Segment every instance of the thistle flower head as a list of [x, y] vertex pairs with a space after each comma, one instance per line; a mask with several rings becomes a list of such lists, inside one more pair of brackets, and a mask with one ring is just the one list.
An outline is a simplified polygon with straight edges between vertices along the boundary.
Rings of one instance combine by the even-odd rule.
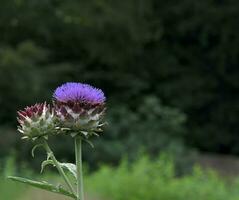
[[56, 89], [53, 96], [57, 101], [66, 103], [69, 102], [75, 102], [89, 104], [101, 104], [105, 102], [105, 97], [103, 91], [100, 89], [95, 88], [87, 84], [78, 83], [70, 82], [71, 83], [66, 83]]
[[64, 128], [69, 128], [75, 132], [82, 133], [86, 136], [88, 136], [95, 131], [99, 131], [101, 126], [102, 126], [101, 122], [105, 111], [105, 101], [106, 99], [102, 90], [93, 87], [87, 84], [77, 83], [69, 82], [71, 83], [66, 83], [56, 89], [53, 95], [54, 108], [57, 116], [59, 120]]
[[53, 111], [50, 107], [50, 106], [45, 103], [41, 103], [28, 107], [27, 107], [23, 110], [21, 110], [17, 112], [18, 116], [17, 119], [20, 125], [17, 130], [22, 133], [24, 139], [36, 139], [39, 137], [44, 136], [46, 137], [53, 132], [55, 128], [54, 119], [54, 115]]

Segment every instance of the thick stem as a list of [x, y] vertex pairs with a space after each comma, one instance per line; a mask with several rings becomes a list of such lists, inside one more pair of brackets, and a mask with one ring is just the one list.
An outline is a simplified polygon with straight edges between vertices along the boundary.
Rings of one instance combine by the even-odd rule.
[[75, 195], [75, 192], [73, 187], [71, 183], [66, 175], [64, 171], [55, 157], [54, 154], [50, 148], [47, 142], [48, 141], [44, 141], [44, 146], [49, 156], [52, 160], [58, 171], [63, 178], [66, 184], [69, 188], [71, 192]]
[[84, 195], [83, 178], [82, 161], [82, 139], [80, 137], [76, 137], [75, 140], [75, 153], [76, 159], [77, 175], [77, 200], [84, 200]]

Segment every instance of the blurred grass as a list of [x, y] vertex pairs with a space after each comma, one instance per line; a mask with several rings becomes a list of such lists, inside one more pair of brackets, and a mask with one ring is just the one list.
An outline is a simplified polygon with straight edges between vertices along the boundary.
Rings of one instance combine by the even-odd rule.
[[[37, 200], [73, 200], [70, 198], [68, 198], [64, 196], [48, 192], [37, 189], [30, 189], [30, 187], [28, 191], [24, 193], [23, 197], [18, 200], [34, 200], [32, 199]], [[100, 200], [100, 199], [96, 197], [94, 198], [90, 196], [90, 198], [86, 193], [86, 198], [84, 199], [89, 200]]]
[[19, 184], [9, 180], [6, 177], [11, 174], [14, 173], [16, 173], [16, 165], [15, 160], [13, 155], [6, 160], [4, 167], [0, 172], [0, 199], [11, 200], [19, 199], [24, 194], [27, 189], [28, 188], [24, 185], [19, 185]]
[[32, 189], [28, 188], [30, 189], [28, 190], [24, 193], [23, 197], [18, 200], [34, 200], [32, 199], [37, 200], [73, 200], [70, 198], [68, 198], [64, 196], [52, 193], [37, 189]]
[[[27, 191], [27, 187], [23, 185], [21, 185], [17, 183], [7, 180], [1, 177], [0, 184], [0, 199], [3, 200], [15, 200], [19, 199], [24, 196], [25, 192]], [[21, 199], [24, 200], [25, 200], [25, 198]]]
[[[239, 179], [235, 177], [235, 179], [229, 181], [220, 177], [213, 171], [204, 171], [196, 165], [192, 173], [180, 177], [175, 174], [175, 166], [171, 157], [163, 153], [158, 159], [152, 161], [148, 156], [142, 155], [138, 160], [133, 163], [129, 163], [125, 158], [118, 167], [102, 166], [96, 172], [85, 176], [85, 187], [88, 194], [86, 200], [141, 200], [145, 199], [150, 200], [183, 200], [187, 199], [194, 200], [239, 200]], [[19, 183], [15, 183], [9, 180], [0, 179], [0, 199], [7, 200], [70, 200], [70, 198], [48, 192], [30, 187], [26, 187]], [[43, 174], [41, 179], [47, 180], [51, 182], [56, 182], [60, 178], [55, 174], [50, 173], [48, 174]], [[39, 175], [35, 175], [25, 171], [27, 174], [39, 181]], [[14, 168], [13, 162], [9, 162], [7, 172]]]
[[239, 182], [237, 177], [233, 181], [229, 182], [221, 178], [213, 171], [202, 171], [200, 167], [195, 166], [192, 173], [179, 177], [175, 175], [175, 166], [173, 160], [166, 155], [162, 155], [157, 160], [152, 161], [146, 156], [142, 156], [139, 160], [132, 164], [129, 164], [127, 160], [123, 161], [119, 167], [102, 166], [99, 170], [86, 179], [88, 190], [104, 199], [119, 200], [141, 200], [145, 199], [150, 200], [213, 200], [239, 200]]

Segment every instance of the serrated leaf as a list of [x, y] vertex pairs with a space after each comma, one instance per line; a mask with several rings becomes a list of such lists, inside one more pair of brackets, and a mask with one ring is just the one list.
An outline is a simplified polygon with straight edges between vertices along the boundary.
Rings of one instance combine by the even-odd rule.
[[55, 186], [51, 184], [44, 181], [36, 181], [20, 177], [16, 177], [10, 176], [8, 178], [14, 181], [22, 183], [38, 188], [49, 191], [55, 193], [61, 194], [75, 199], [77, 197], [74, 194], [65, 189], [60, 186]]

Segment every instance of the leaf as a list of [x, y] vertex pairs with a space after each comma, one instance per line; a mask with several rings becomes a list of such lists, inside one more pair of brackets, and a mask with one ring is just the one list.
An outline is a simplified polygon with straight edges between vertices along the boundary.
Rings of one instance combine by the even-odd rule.
[[41, 163], [41, 174], [43, 172], [44, 168], [48, 165], [53, 165], [55, 168], [55, 165], [52, 159], [50, 159], [52, 155], [52, 152], [48, 152], [47, 155], [47, 159]]
[[32, 148], [31, 153], [32, 157], [34, 157], [34, 153], [36, 149], [37, 148], [41, 146], [43, 146], [43, 144], [38, 144], [36, 145]]
[[86, 139], [82, 139], [89, 144], [92, 148], [94, 148], [94, 144], [90, 141]]
[[[68, 170], [74, 177], [76, 180], [77, 178], [77, 172], [76, 165], [71, 163], [62, 163], [58, 162], [58, 164], [59, 164], [61, 168]], [[53, 165], [55, 168], [55, 165], [53, 161], [54, 160], [48, 159], [44, 161], [43, 161], [41, 165], [41, 173], [43, 172], [44, 168], [48, 165]]]
[[92, 134], [98, 137], [99, 137], [99, 134], [95, 133], [97, 132], [92, 132]]
[[44, 161], [41, 163], [41, 173], [42, 173], [45, 167], [45, 166], [50, 165], [51, 165], [55, 166], [53, 161], [49, 159]]
[[79, 131], [85, 136], [89, 135], [88, 134], [88, 132], [86, 131]]
[[73, 132], [72, 132], [71, 135], [73, 137], [74, 137], [79, 133]]
[[61, 167], [68, 170], [75, 178], [76, 180], [77, 178], [77, 172], [76, 165], [71, 163], [59, 163]]
[[66, 196], [71, 197], [75, 199], [77, 197], [74, 194], [65, 189], [60, 186], [55, 186], [51, 184], [44, 181], [36, 181], [20, 177], [9, 176], [8, 178], [14, 181], [30, 185], [34, 187], [49, 191], [55, 193], [61, 194]]

